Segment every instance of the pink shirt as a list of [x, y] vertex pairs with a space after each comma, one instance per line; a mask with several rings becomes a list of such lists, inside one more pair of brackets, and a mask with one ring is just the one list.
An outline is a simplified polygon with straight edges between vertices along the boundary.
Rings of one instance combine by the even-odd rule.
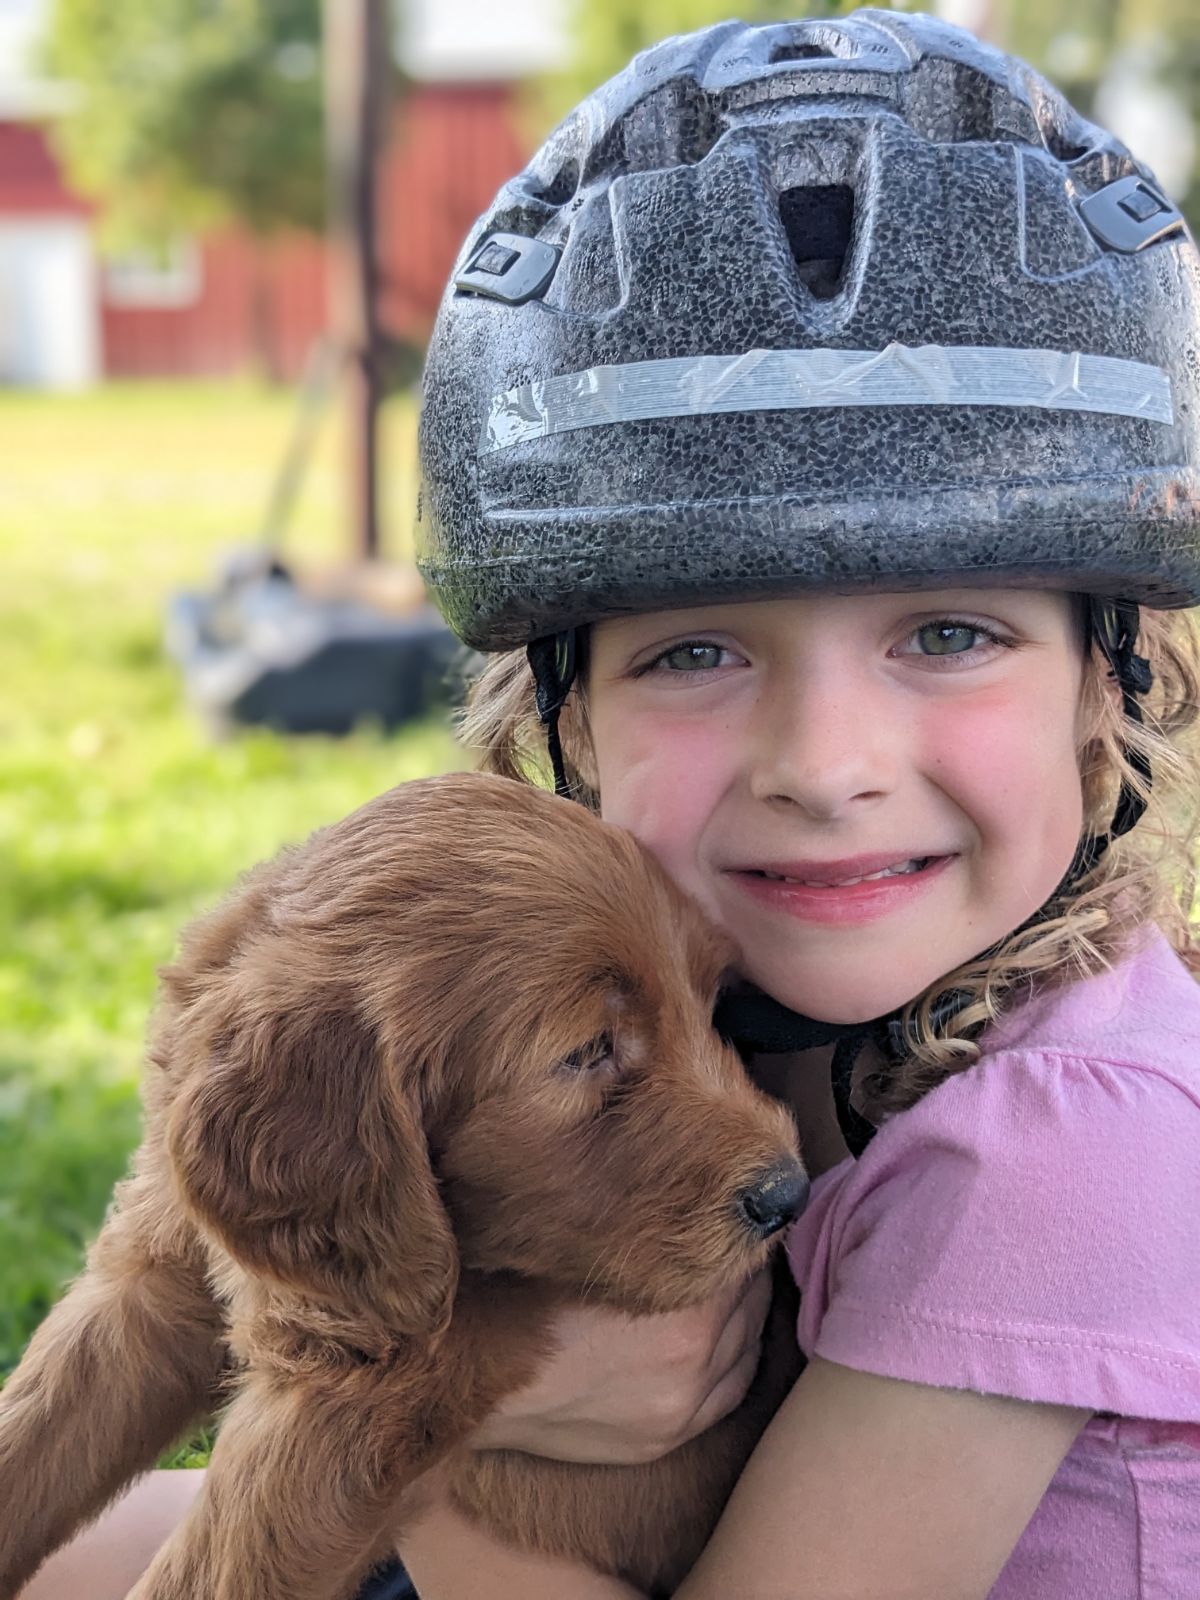
[[1031, 1000], [987, 1033], [980, 1061], [883, 1126], [858, 1162], [846, 1160], [816, 1180], [809, 1208], [788, 1233], [789, 1259], [803, 1296], [798, 1331], [801, 1349], [858, 1370], [920, 1383], [1089, 1408], [1095, 1414], [1067, 1456], [991, 1593], [991, 1600], [1177, 1600], [1200, 1595], [1200, 989], [1157, 931], [1112, 971]]

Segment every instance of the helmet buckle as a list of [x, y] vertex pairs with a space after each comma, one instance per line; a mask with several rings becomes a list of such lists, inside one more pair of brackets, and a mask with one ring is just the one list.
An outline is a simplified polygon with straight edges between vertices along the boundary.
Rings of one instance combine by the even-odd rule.
[[453, 281], [456, 290], [517, 305], [541, 296], [552, 279], [560, 258], [559, 249], [542, 241], [508, 233], [494, 232], [485, 236], [472, 253], [465, 268]]
[[1181, 213], [1148, 182], [1139, 176], [1131, 175], [1107, 186], [1079, 203], [1079, 212], [1092, 233], [1103, 244], [1122, 253], [1135, 253], [1184, 225]]

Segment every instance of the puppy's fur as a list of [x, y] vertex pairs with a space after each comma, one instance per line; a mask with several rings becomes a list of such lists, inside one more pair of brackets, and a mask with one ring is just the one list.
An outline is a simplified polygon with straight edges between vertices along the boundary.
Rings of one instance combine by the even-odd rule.
[[512, 1453], [473, 1454], [463, 1443], [503, 1396], [529, 1381], [546, 1353], [554, 1308], [581, 1297], [641, 1314], [688, 1306], [739, 1280], [767, 1259], [772, 1222], [753, 1226], [746, 1214], [798, 1172], [792, 1118], [756, 1088], [710, 1026], [715, 993], [733, 953], [631, 838], [577, 807], [505, 780], [462, 775], [400, 787], [251, 874], [225, 904], [189, 929], [178, 962], [165, 970], [145, 1092], [146, 1137], [80, 1279], [44, 1322], [0, 1398], [0, 1595], [11, 1598], [45, 1558], [199, 1416], [229, 1401], [204, 1491], [134, 1592], [139, 1600], [344, 1600], [403, 1524], [405, 1491], [420, 1473], [443, 1461], [462, 1506], [519, 1545], [577, 1558], [653, 1592], [671, 1591], [703, 1546], [741, 1467], [800, 1364], [788, 1315], [777, 1317], [751, 1394], [727, 1420], [659, 1461], [630, 1468], [575, 1467]]

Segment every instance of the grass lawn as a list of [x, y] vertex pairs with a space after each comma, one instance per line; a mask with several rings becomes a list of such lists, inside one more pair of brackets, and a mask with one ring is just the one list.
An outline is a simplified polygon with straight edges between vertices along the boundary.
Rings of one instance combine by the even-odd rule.
[[[247, 733], [214, 745], [186, 709], [177, 675], [159, 648], [164, 597], [176, 586], [205, 586], [221, 551], [254, 538], [292, 418], [293, 398], [250, 385], [119, 386], [72, 398], [0, 394], [0, 1176], [0, 1375], [14, 1364], [30, 1332], [79, 1262], [138, 1134], [137, 1086], [143, 1034], [158, 965], [170, 956], [181, 924], [213, 900], [250, 864], [398, 781], [464, 763], [443, 726], [426, 725], [389, 737], [367, 729], [344, 741]], [[310, 472], [287, 547], [306, 558], [334, 560], [339, 554], [341, 441], [331, 423]], [[412, 406], [401, 399], [387, 413], [388, 509], [394, 544], [403, 541], [412, 498]]]

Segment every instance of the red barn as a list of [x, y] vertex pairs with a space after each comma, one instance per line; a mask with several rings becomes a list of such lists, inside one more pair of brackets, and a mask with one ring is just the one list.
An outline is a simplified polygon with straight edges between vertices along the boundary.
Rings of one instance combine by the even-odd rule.
[[89, 208], [67, 187], [39, 126], [0, 112], [0, 382], [70, 387], [91, 381], [99, 367], [99, 327]]
[[[326, 326], [326, 249], [319, 236], [297, 233], [262, 242], [235, 228], [181, 242], [166, 258], [99, 258], [93, 239], [93, 212], [69, 187], [40, 121], [0, 110], [0, 381], [69, 387], [101, 377], [221, 375], [264, 362], [277, 376], [296, 377], [314, 339]], [[394, 113], [393, 133], [380, 166], [382, 321], [392, 336], [423, 345], [455, 253], [470, 225], [528, 154], [516, 117], [516, 89], [510, 81], [414, 84]]]

